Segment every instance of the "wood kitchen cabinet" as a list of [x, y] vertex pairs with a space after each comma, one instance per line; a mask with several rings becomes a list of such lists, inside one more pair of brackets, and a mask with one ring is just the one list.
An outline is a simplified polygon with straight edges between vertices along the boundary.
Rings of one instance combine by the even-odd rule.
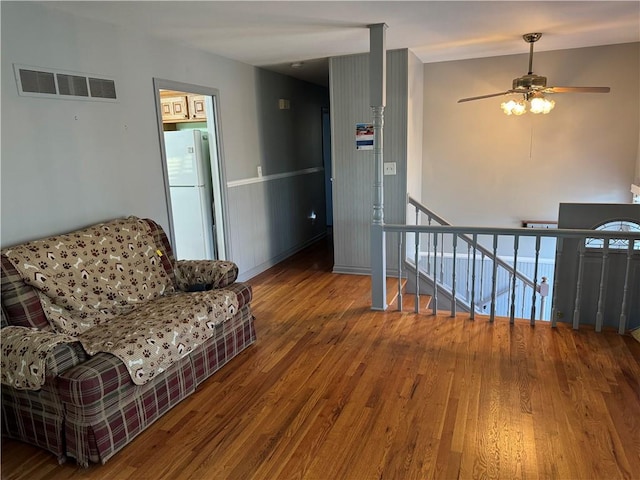
[[205, 95], [194, 95], [180, 94], [183, 92], [177, 92], [163, 91], [161, 94], [161, 103], [163, 123], [201, 122], [206, 120]]
[[173, 97], [167, 97], [161, 98], [162, 114], [163, 121], [183, 121], [189, 119], [188, 110], [187, 97], [183, 96], [177, 96]]
[[187, 97], [188, 99], [189, 116], [191, 120], [198, 120], [202, 121], [206, 120], [205, 100], [205, 96], [201, 95], [191, 95]]

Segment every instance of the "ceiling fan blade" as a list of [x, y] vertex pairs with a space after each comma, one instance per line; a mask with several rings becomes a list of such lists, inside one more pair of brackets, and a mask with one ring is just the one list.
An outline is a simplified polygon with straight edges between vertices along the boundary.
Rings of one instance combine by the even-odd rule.
[[543, 90], [544, 93], [610, 93], [610, 87], [548, 87]]
[[460, 99], [457, 103], [461, 103], [476, 100], [488, 98], [505, 95], [513, 93], [515, 93], [512, 89], [507, 91], [479, 96], [472, 97]]

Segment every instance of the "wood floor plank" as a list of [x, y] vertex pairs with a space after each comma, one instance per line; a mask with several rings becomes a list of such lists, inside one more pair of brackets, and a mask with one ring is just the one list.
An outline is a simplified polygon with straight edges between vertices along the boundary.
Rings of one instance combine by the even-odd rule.
[[[330, 244], [320, 242], [251, 280], [258, 342], [201, 385], [197, 392], [172, 409], [105, 464], [79, 468], [71, 461], [59, 466], [51, 454], [18, 442], [2, 439], [2, 479], [295, 479], [326, 480], [462, 478], [582, 479], [639, 478], [640, 466], [640, 343], [609, 330], [599, 334], [587, 327], [575, 331], [563, 323], [553, 330], [546, 322], [516, 321], [513, 325], [500, 317], [490, 324], [484, 315], [450, 317], [450, 311], [432, 315], [423, 296], [422, 314], [414, 315], [412, 297], [404, 295], [404, 310], [370, 311], [370, 277], [333, 274]], [[396, 280], [388, 280], [388, 302], [395, 303]]]

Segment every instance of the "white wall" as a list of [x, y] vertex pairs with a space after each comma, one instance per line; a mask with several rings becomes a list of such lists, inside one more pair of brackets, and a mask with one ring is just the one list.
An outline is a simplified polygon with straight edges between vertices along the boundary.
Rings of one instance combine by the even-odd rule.
[[630, 202], [629, 184], [633, 181], [638, 157], [640, 69], [640, 43], [589, 48], [535, 53], [534, 72], [548, 77], [549, 85], [568, 86], [611, 86], [610, 94], [555, 94], [556, 108], [548, 115], [505, 116], [500, 109], [501, 97], [460, 104], [455, 103], [461, 98], [503, 91], [509, 88], [513, 79], [527, 72], [529, 54], [430, 64], [424, 64], [424, 117], [422, 199], [423, 203], [454, 224], [515, 227], [523, 220], [557, 220], [559, 202]]
[[[159, 135], [155, 111], [153, 77], [216, 88], [220, 93], [219, 99], [223, 152], [228, 182], [256, 177], [256, 166], [264, 162], [260, 128], [260, 70], [245, 64], [141, 35], [105, 23], [84, 19], [29, 2], [2, 2], [2, 58], [1, 227], [0, 245], [6, 246], [19, 242], [69, 230], [103, 220], [130, 214], [154, 219], [167, 228], [168, 222], [160, 155]], [[12, 67], [14, 63], [115, 77], [118, 103], [20, 97], [18, 93]], [[256, 222], [243, 212], [243, 217], [232, 222], [232, 238], [243, 238]], [[274, 172], [283, 173], [277, 166], [284, 163], [286, 171], [301, 169], [317, 164], [322, 160], [303, 160], [300, 166], [288, 158], [273, 160]], [[294, 231], [303, 228], [292, 219], [287, 228]], [[242, 272], [257, 266], [249, 262], [239, 266]], [[236, 205], [229, 204], [229, 216], [234, 217]], [[262, 248], [271, 239], [263, 235]], [[324, 204], [324, 195], [319, 195], [318, 204]], [[279, 81], [269, 76], [272, 86]], [[302, 155], [297, 149], [292, 155]]]

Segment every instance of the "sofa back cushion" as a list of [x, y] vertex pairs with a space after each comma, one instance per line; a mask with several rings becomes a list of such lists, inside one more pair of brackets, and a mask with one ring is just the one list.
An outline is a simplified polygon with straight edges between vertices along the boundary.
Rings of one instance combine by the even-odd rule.
[[176, 261], [171, 245], [166, 234], [160, 225], [150, 219], [143, 219], [149, 226], [151, 234], [160, 252], [160, 257], [162, 265], [171, 281], [174, 287], [176, 287], [175, 265]]
[[24, 283], [35, 288], [49, 322], [58, 332], [76, 335], [125, 311], [138, 303], [142, 303], [174, 290], [173, 283], [162, 264], [162, 252], [155, 243], [148, 223], [135, 217], [129, 217], [96, 225], [71, 233], [34, 241], [6, 249], [2, 252], [19, 273]]

